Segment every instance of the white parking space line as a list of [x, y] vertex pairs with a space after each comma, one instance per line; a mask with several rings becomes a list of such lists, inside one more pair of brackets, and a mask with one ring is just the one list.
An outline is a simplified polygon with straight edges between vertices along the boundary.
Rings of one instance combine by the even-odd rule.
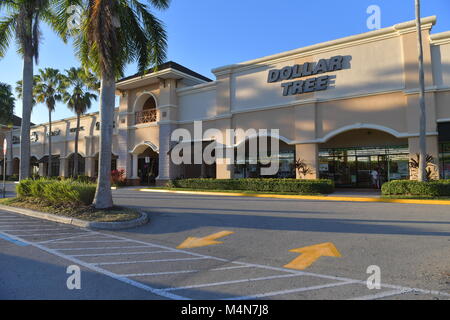
[[84, 247], [78, 248], [54, 248], [53, 250], [59, 251], [63, 251], [86, 250], [100, 250], [113, 249], [117, 249], [142, 248], [153, 248], [153, 246], [147, 245], [149, 246], [144, 246], [140, 245], [142, 246], [128, 246], [110, 247], [92, 247], [82, 248]]
[[[176, 249], [169, 247], [157, 244], [150, 244], [146, 242], [142, 241], [129, 239], [122, 237], [114, 235], [108, 235], [116, 239], [120, 239], [124, 241], [132, 242], [149, 246], [157, 247], [162, 249], [171, 250], [174, 252], [184, 253], [186, 254], [195, 256], [208, 258], [214, 260], [226, 262], [230, 262], [229, 260], [220, 258], [196, 253], [183, 250]], [[103, 234], [99, 233], [97, 233], [101, 235]]]
[[127, 255], [147, 254], [164, 253], [171, 253], [174, 251], [166, 250], [162, 250], [160, 251], [149, 251], [133, 252], [129, 252], [111, 253], [91, 254], [82, 254], [70, 255], [74, 257], [78, 257], [103, 256], [108, 256]]
[[135, 242], [132, 240], [75, 240], [71, 241], [61, 241], [57, 243], [61, 243], [64, 244], [71, 243], [103, 243], [120, 242]]
[[241, 265], [239, 266], [223, 267], [216, 268], [210, 269], [210, 271], [214, 271], [229, 270], [235, 269], [248, 268], [253, 267], [251, 266]]
[[41, 223], [43, 222], [38, 222], [30, 223], [32, 222], [29, 222], [25, 223], [8, 223], [0, 224], [0, 228], [8, 227], [21, 226], [33, 226], [35, 227], [40, 225], [44, 227], [44, 226], [49, 227], [53, 226], [55, 225], [43, 224]]
[[200, 257], [197, 257], [193, 258], [180, 258], [168, 259], [148, 260], [127, 261], [115, 262], [108, 262], [94, 263], [91, 264], [95, 265], [116, 265], [125, 264], [144, 263], [154, 263], [165, 262], [182, 261], [197, 260], [208, 259], [210, 258]]
[[94, 235], [90, 232], [85, 232], [87, 233], [72, 236], [68, 237], [54, 239], [43, 241], [39, 241], [38, 243], [42, 244], [54, 242], [62, 240], [70, 239], [75, 238], [87, 236], [91, 236]]
[[167, 291], [172, 291], [188, 289], [195, 288], [200, 288], [212, 286], [217, 286], [233, 284], [240, 283], [249, 282], [260, 281], [292, 277], [299, 277], [302, 275], [288, 274], [285, 274], [281, 275], [276, 275], [264, 277], [235, 280], [211, 283], [207, 283], [195, 285], [180, 287], [176, 287], [164, 289], [162, 290]]
[[450, 293], [443, 292], [439, 291], [432, 290], [428, 290], [417, 288], [413, 288], [400, 286], [387, 284], [381, 284], [381, 287], [400, 290], [410, 290], [419, 293], [427, 295], [432, 295], [439, 296], [450, 297]]
[[[76, 234], [72, 232], [67, 232], [65, 233], [50, 233], [26, 234], [16, 234], [14, 235], [25, 237], [43, 236], [66, 235], [72, 235]], [[84, 232], [80, 234], [85, 234], [85, 232]]]
[[262, 298], [279, 295], [288, 294], [307, 291], [316, 290], [327, 288], [340, 286], [347, 285], [360, 282], [361, 281], [355, 280], [354, 281], [338, 282], [330, 283], [328, 284], [315, 286], [299, 288], [284, 290], [270, 292], [259, 294], [248, 296], [238, 296], [229, 298], [221, 299], [224, 300], [250, 300]]
[[191, 273], [195, 273], [203, 271], [217, 271], [233, 269], [240, 268], [246, 268], [251, 266], [237, 266], [235, 267], [223, 267], [215, 268], [207, 270], [185, 270], [177, 271], [165, 272], [145, 273], [125, 274], [121, 274], [121, 276], [134, 277], [143, 277], [149, 276], [168, 275], [174, 274]]
[[[72, 262], [78, 265], [83, 266], [87, 268], [120, 281], [128, 284], [142, 289], [148, 292], [158, 295], [171, 299], [180, 300], [188, 300], [188, 298], [181, 296], [162, 291], [144, 284], [122, 276], [101, 268], [85, 262], [73, 257], [64, 254], [52, 249], [46, 247], [37, 243], [29, 242], [22, 239], [22, 241], [49, 253]], [[19, 237], [16, 238], [20, 239]]]
[[[32, 228], [30, 229], [11, 229], [3, 230], [1, 231], [10, 232], [25, 232], [42, 231], [64, 231], [60, 229], [52, 229], [36, 228]], [[69, 229], [68, 227], [67, 229]]]
[[199, 270], [183, 270], [179, 271], [163, 272], [148, 273], [144, 273], [128, 274], [120, 274], [120, 276], [127, 277], [141, 277], [152, 276], [167, 275], [176, 274], [191, 273], [195, 273], [201, 271]]
[[[191, 298], [171, 293], [178, 290], [234, 284], [245, 283], [256, 281], [264, 281], [272, 279], [306, 276], [331, 280], [335, 282], [314, 286], [275, 291], [252, 295], [240, 296], [224, 299], [239, 300], [255, 299], [289, 294], [299, 292], [316, 290], [353, 284], [359, 284], [366, 285], [365, 281], [289, 269], [229, 260], [174, 248], [95, 231], [85, 231], [81, 228], [75, 228], [64, 233], [64, 229], [71, 228], [48, 223], [44, 224], [38, 221], [33, 224], [29, 221], [8, 223], [0, 220], [0, 230], [5, 227], [14, 230], [12, 232], [39, 232], [48, 228], [49, 233], [43, 234], [38, 233], [32, 234], [10, 235], [5, 232], [4, 234], [49, 253], [112, 278], [157, 295], [171, 299], [184, 300]], [[173, 275], [188, 273], [239, 269], [240, 268], [255, 268], [282, 272], [282, 274], [257, 278], [253, 278], [197, 284], [189, 286], [158, 289], [138, 281], [130, 279], [128, 277], [139, 277]], [[100, 267], [104, 265], [112, 265], [150, 263], [160, 263], [176, 261], [204, 260], [208, 259], [232, 264], [231, 266], [200, 270], [187, 270], [160, 272], [149, 272], [152, 270], [140, 270], [136, 268], [131, 270], [138, 272], [126, 274], [118, 274]], [[79, 259], [77, 257], [112, 256], [127, 256], [135, 254], [150, 254], [154, 253], [181, 253], [189, 256], [186, 258], [162, 259], [90, 263]], [[388, 288], [392, 290], [354, 298], [352, 299], [377, 299], [410, 292], [415, 292], [450, 297], [450, 294], [437, 291], [432, 291], [386, 284], [382, 284], [382, 288]], [[66, 237], [41, 241], [26, 241], [22, 237], [45, 236], [62, 235]], [[50, 248], [44, 245], [62, 245], [62, 248]], [[94, 240], [78, 239], [85, 236], [90, 236]], [[111, 248], [100, 243], [112, 243]], [[96, 250], [101, 253], [90, 253], [90, 250]], [[78, 243], [81, 247], [70, 247]], [[106, 250], [119, 250], [119, 252], [110, 252]], [[23, 227], [29, 226], [28, 229], [17, 229]], [[94, 247], [95, 243], [99, 243], [99, 247]], [[77, 254], [70, 255], [73, 250]], [[206, 292], [204, 299], [208, 298]], [[30, 229], [40, 227], [42, 229]], [[139, 248], [143, 250], [133, 250]], [[115, 247], [113, 243], [117, 243]]]
[[391, 296], [398, 295], [410, 292], [414, 292], [414, 290], [412, 289], [398, 289], [400, 290], [395, 290], [383, 292], [377, 294], [369, 295], [358, 297], [347, 299], [350, 300], [373, 300]]

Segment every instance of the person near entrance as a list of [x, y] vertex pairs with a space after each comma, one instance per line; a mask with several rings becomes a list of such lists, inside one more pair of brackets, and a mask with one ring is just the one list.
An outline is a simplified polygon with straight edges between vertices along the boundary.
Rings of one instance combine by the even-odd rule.
[[371, 172], [372, 184], [375, 187], [373, 188], [379, 189], [380, 187], [380, 179], [379, 170], [378, 168], [374, 168]]

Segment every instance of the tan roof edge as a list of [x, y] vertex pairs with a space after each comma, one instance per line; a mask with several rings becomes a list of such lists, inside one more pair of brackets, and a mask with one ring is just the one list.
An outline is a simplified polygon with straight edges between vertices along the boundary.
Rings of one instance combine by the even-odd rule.
[[445, 31], [447, 32], [443, 32], [435, 34], [430, 35], [430, 39], [434, 41], [439, 40], [450, 38], [450, 31]]
[[[398, 32], [402, 30], [412, 28], [416, 26], [415, 20], [412, 20], [381, 29], [360, 34], [354, 35], [309, 46], [288, 51], [281, 53], [260, 58], [240, 63], [228, 65], [212, 69], [212, 73], [219, 73], [238, 68], [240, 68], [268, 61], [306, 52], [328, 47], [370, 38]], [[421, 19], [423, 25], [423, 29], [429, 28], [436, 24], [437, 18], [436, 16], [429, 16]]]

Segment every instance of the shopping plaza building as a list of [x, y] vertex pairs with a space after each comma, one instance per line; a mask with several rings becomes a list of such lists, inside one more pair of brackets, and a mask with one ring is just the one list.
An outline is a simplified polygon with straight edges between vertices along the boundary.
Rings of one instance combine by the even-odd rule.
[[[250, 157], [229, 163], [174, 165], [170, 152], [177, 142], [171, 141], [171, 134], [177, 127], [193, 131], [194, 121], [202, 121], [203, 131], [213, 128], [224, 132], [228, 129], [279, 129], [279, 170], [275, 177], [296, 177], [295, 161], [301, 159], [312, 169], [306, 178], [331, 178], [339, 186], [370, 187], [370, 170], [377, 169], [385, 180], [414, 178], [414, 173], [408, 162], [419, 152], [419, 89], [417, 35], [415, 21], [410, 21], [379, 30], [322, 43], [245, 62], [220, 67], [212, 70], [216, 79], [212, 80], [174, 62], [165, 63], [155, 72], [127, 77], [117, 82], [117, 94], [121, 101], [115, 112], [113, 135], [113, 169], [124, 169], [128, 180], [134, 184], [165, 181], [176, 178], [202, 177], [219, 178], [243, 178], [260, 176], [261, 164], [251, 161]], [[431, 34], [436, 17], [423, 18], [423, 27], [427, 120], [427, 153], [433, 157], [435, 178], [450, 178], [450, 32]], [[48, 153], [47, 137], [52, 134], [52, 175], [70, 176], [72, 171], [76, 117], [53, 122], [52, 132], [48, 132], [48, 124], [38, 124], [31, 128], [31, 151], [33, 172], [46, 176]], [[79, 140], [79, 172], [90, 176], [97, 176], [100, 125], [98, 112], [82, 116]], [[19, 166], [19, 130], [12, 133], [12, 146], [7, 162], [8, 174], [17, 174]], [[244, 146], [252, 140], [268, 137], [238, 135], [228, 148]], [[201, 137], [204, 146], [214, 142], [215, 135]]]

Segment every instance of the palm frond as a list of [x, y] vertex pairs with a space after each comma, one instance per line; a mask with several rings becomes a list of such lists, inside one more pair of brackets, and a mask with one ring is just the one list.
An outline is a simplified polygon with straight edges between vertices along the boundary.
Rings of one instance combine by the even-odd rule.
[[13, 38], [16, 31], [15, 29], [16, 27], [15, 20], [16, 22], [17, 16], [15, 15], [11, 15], [10, 17], [4, 18], [0, 21], [0, 58], [4, 57], [8, 49], [12, 39]]

